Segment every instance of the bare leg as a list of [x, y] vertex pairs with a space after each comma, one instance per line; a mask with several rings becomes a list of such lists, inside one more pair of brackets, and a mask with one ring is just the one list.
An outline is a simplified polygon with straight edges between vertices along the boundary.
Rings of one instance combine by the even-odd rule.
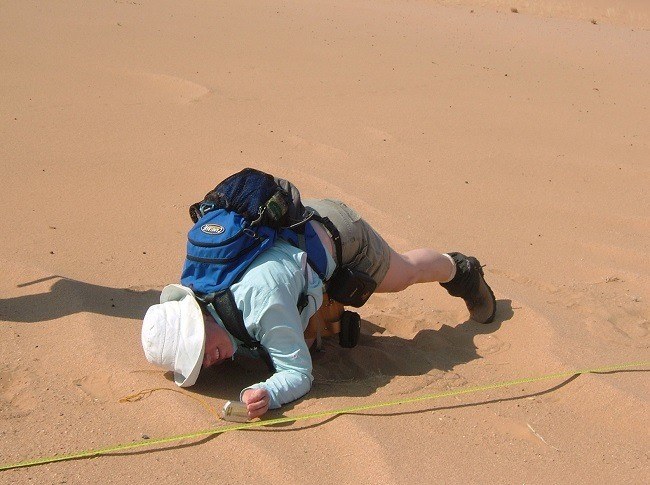
[[455, 265], [449, 257], [427, 248], [413, 250], [400, 254], [391, 249], [389, 270], [375, 292], [398, 292], [416, 283], [435, 282], [445, 282], [450, 280], [455, 272]]

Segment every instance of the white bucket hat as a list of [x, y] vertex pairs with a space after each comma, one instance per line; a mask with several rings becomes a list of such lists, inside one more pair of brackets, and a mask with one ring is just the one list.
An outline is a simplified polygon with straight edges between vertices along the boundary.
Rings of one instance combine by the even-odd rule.
[[144, 317], [141, 338], [145, 355], [148, 361], [165, 369], [174, 371], [174, 382], [181, 387], [189, 387], [195, 384], [199, 374], [203, 360], [205, 344], [205, 333], [203, 315], [191, 289], [177, 284], [173, 284], [165, 287], [162, 291], [159, 304], [151, 306]]

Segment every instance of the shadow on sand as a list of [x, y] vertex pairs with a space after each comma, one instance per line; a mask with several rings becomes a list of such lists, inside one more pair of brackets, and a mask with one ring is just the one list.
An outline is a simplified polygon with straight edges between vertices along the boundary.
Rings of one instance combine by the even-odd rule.
[[[361, 321], [362, 333], [358, 346], [352, 349], [342, 349], [334, 339], [327, 340], [324, 351], [313, 354], [315, 380], [311, 392], [305, 397], [310, 399], [329, 396], [369, 396], [387, 384], [396, 376], [422, 376], [433, 373], [433, 380], [460, 365], [480, 358], [474, 340], [476, 336], [494, 333], [513, 316], [511, 301], [503, 299], [497, 302], [497, 313], [494, 323], [483, 325], [468, 320], [455, 326], [443, 325], [436, 329], [428, 328], [420, 331], [411, 339], [382, 334], [384, 329], [367, 320]], [[22, 287], [58, 278], [47, 292], [4, 299], [0, 299], [0, 320], [33, 323], [51, 320], [82, 312], [87, 312], [137, 320], [141, 320], [149, 306], [159, 301], [160, 291], [146, 288], [113, 288], [54, 276], [18, 285]], [[213, 369], [203, 370], [192, 392], [220, 399], [235, 399], [242, 388], [270, 377], [262, 361], [240, 357]], [[289, 404], [282, 409], [289, 410], [293, 407]], [[432, 321], [430, 327], [440, 325]], [[171, 372], [165, 375], [171, 381]]]
[[0, 298], [0, 320], [7, 321], [33, 323], [51, 320], [82, 312], [86, 312], [131, 319], [142, 319], [149, 306], [158, 303], [160, 294], [158, 290], [133, 287], [129, 288], [116, 288], [92, 284], [57, 276], [52, 276], [34, 281], [18, 285], [18, 287], [25, 287], [52, 279], [59, 278], [51, 287], [48, 292], [27, 295], [11, 298]]
[[[421, 330], [412, 340], [394, 336], [374, 335], [384, 329], [368, 321], [362, 321], [362, 335], [358, 346], [353, 349], [343, 349], [334, 342], [328, 342], [324, 351], [314, 355], [315, 386], [305, 398], [311, 399], [328, 396], [361, 396], [370, 395], [395, 377], [424, 375], [434, 370], [449, 371], [458, 365], [480, 358], [473, 337], [494, 333], [506, 321], [512, 318], [513, 312], [510, 300], [499, 300], [495, 320], [492, 324], [481, 325], [469, 320], [454, 326], [442, 325], [438, 330], [430, 329]], [[141, 319], [149, 306], [158, 302], [160, 291], [149, 289], [107, 287], [61, 278], [47, 292], [0, 300], [0, 318], [6, 321], [32, 323], [50, 320], [81, 312], [88, 312], [124, 318]], [[262, 361], [241, 358], [213, 369], [205, 369], [191, 392], [221, 399], [233, 399], [243, 387], [267, 378], [268, 374]], [[578, 378], [576, 374], [553, 386], [538, 392], [449, 406], [429, 406], [424, 409], [386, 413], [350, 413], [365, 416], [393, 416], [463, 408], [517, 400], [542, 395], [556, 391]], [[175, 444], [147, 450], [104, 453], [113, 456], [126, 456], [161, 452], [195, 446], [211, 441], [220, 435], [214, 434], [190, 443]], [[288, 432], [321, 426], [336, 419], [340, 415], [332, 415], [317, 422], [296, 427], [291, 422], [248, 430], [260, 432]], [[293, 408], [292, 403], [269, 413], [267, 419], [279, 417]], [[622, 372], [647, 372], [643, 370], [628, 369], [603, 372], [599, 374], [614, 374]], [[59, 277], [49, 277], [18, 286], [26, 286]], [[164, 377], [173, 382], [173, 375], [168, 371]]]
[[[484, 325], [468, 320], [454, 327], [445, 325], [437, 329], [423, 329], [412, 339], [375, 334], [384, 330], [369, 321], [362, 320], [362, 333], [359, 344], [353, 349], [341, 348], [336, 341], [328, 341], [323, 352], [312, 353], [314, 382], [312, 389], [305, 399], [334, 396], [345, 396], [358, 397], [371, 395], [391, 381], [395, 376], [421, 376], [438, 370], [439, 377], [456, 366], [481, 358], [474, 343], [474, 336], [490, 334], [497, 331], [504, 322], [512, 318], [513, 312], [510, 300], [498, 300], [497, 313], [494, 323]], [[217, 367], [203, 370], [192, 392], [220, 399], [235, 399], [242, 388], [268, 378], [270, 374], [260, 361], [238, 357], [234, 362], [227, 362]], [[292, 409], [293, 402], [282, 407], [283, 411]], [[166, 377], [171, 381], [172, 377], [169, 372]]]

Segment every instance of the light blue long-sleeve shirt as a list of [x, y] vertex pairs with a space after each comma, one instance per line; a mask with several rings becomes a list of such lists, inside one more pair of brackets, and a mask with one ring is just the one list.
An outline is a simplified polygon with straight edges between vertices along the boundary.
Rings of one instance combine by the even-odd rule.
[[[323, 283], [308, 265], [306, 253], [282, 240], [277, 240], [273, 247], [256, 258], [237, 283], [233, 284], [231, 288], [237, 306], [242, 312], [245, 326], [252, 337], [260, 341], [269, 353], [276, 371], [269, 379], [246, 388], [242, 392], [251, 388], [266, 388], [270, 397], [269, 409], [274, 409], [303, 396], [310, 390], [313, 379], [311, 355], [304, 339], [304, 332], [310, 318], [322, 304], [323, 292]], [[296, 302], [304, 292], [308, 298], [307, 305], [300, 314]], [[246, 351], [237, 339], [231, 338], [236, 351]], [[221, 323], [217, 316], [217, 323]]]

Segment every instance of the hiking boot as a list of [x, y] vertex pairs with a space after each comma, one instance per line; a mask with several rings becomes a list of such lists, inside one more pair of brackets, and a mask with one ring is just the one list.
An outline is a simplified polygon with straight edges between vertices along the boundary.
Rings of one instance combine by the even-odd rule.
[[468, 257], [460, 253], [455, 252], [448, 253], [452, 258], [456, 265], [456, 273], [454, 277], [450, 282], [440, 284], [453, 296], [461, 297], [465, 302], [470, 313], [470, 318], [479, 323], [491, 323], [494, 318], [496, 310], [496, 300], [492, 291], [485, 281], [483, 270], [478, 260], [473, 257]]

